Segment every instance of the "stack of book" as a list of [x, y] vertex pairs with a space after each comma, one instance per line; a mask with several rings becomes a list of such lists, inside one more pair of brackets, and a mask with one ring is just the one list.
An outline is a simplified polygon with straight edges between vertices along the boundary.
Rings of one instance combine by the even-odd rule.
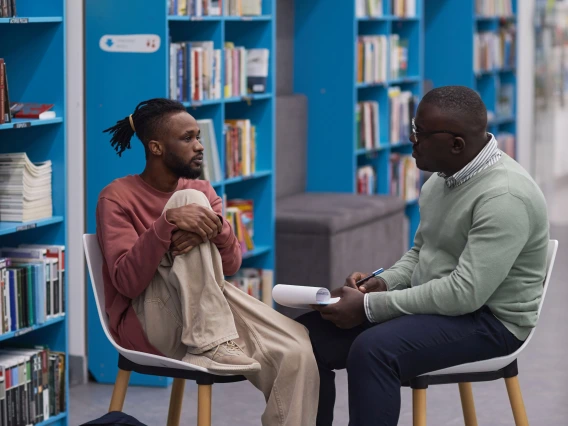
[[0, 335], [42, 324], [49, 320], [64, 315], [66, 310], [65, 293], [65, 259], [63, 246], [24, 245], [17, 248], [5, 248], [0, 250]]
[[201, 143], [204, 147], [204, 157], [203, 172], [201, 178], [211, 182], [219, 182], [223, 179], [217, 143], [215, 133], [214, 124], [211, 119], [204, 119], [200, 120], [196, 120], [200, 129]]
[[512, 4], [512, 0], [476, 0], [476, 13], [478, 16], [489, 17], [499, 16], [502, 17], [509, 17], [513, 15]]
[[30, 161], [26, 153], [13, 153], [11, 154], [0, 154], [0, 221], [22, 222], [52, 217], [52, 165], [50, 161], [34, 164]]
[[230, 224], [231, 224], [235, 234], [241, 246], [241, 251], [243, 254], [254, 249], [254, 245], [253, 241], [254, 235], [254, 209], [253, 200], [234, 199], [228, 201], [225, 210], [225, 215]]
[[205, 41], [203, 42], [183, 42], [170, 44], [170, 98], [181, 102], [220, 99], [222, 95], [221, 84], [221, 50], [215, 49], [212, 41]]
[[6, 348], [0, 350], [0, 424], [8, 426], [33, 425], [48, 422], [50, 418], [66, 411], [65, 353], [52, 351], [46, 348], [37, 347], [33, 349], [19, 348]]
[[416, 0], [392, 0], [392, 11], [393, 15], [401, 17], [416, 17]]
[[226, 128], [225, 133], [226, 150], [225, 154], [226, 158], [226, 177], [231, 178], [250, 175], [256, 171], [256, 127], [252, 125], [250, 120], [245, 119], [243, 120], [226, 120], [225, 123]]
[[387, 57], [388, 47], [387, 36], [383, 35], [377, 36], [359, 36], [357, 42], [357, 82], [362, 83], [382, 83], [387, 81]]
[[221, 16], [221, 4], [222, 0], [168, 0], [168, 11], [169, 15], [182, 16]]
[[514, 98], [515, 92], [515, 86], [512, 84], [500, 84], [497, 88], [497, 97], [496, 112], [498, 117], [512, 117], [513, 115]]
[[221, 0], [224, 4], [224, 14], [228, 16], [258, 16], [262, 15], [262, 0]]
[[391, 166], [391, 195], [400, 197], [408, 202], [418, 199], [421, 185], [421, 174], [413, 157], [409, 155], [391, 154], [390, 162]]
[[389, 88], [390, 111], [390, 140], [391, 144], [397, 144], [408, 140], [409, 136], [410, 136], [412, 119], [415, 115], [418, 104], [418, 98], [409, 91], [401, 91], [400, 87], [393, 87]]
[[515, 156], [515, 137], [513, 134], [506, 132], [501, 132], [495, 136], [498, 143], [499, 148], [509, 156], [513, 159]]
[[225, 98], [238, 97], [245, 96], [250, 93], [262, 93], [266, 92], [266, 84], [268, 72], [269, 49], [247, 49], [237, 46], [230, 41], [225, 44], [225, 83], [224, 94]]
[[260, 300], [269, 305], [272, 305], [272, 300], [273, 272], [272, 270], [248, 268], [242, 268], [236, 275], [227, 278], [227, 281], [242, 291]]
[[499, 35], [499, 49], [498, 51], [500, 55], [498, 59], [499, 65], [497, 66], [504, 68], [511, 68], [515, 67], [516, 55], [516, 25], [512, 23], [508, 23], [500, 28]]
[[406, 77], [408, 74], [408, 39], [401, 39], [398, 34], [391, 34], [391, 79], [394, 79]]
[[379, 114], [379, 102], [369, 101], [367, 102], [359, 102], [356, 107], [357, 148], [362, 149], [367, 149], [369, 150], [380, 147], [380, 137]]
[[357, 169], [357, 193], [360, 194], [371, 195], [376, 193], [377, 185], [377, 180], [376, 173], [375, 169], [371, 166], [364, 166]]
[[360, 18], [365, 17], [379, 17], [383, 16], [383, 0], [357, 0], [356, 5], [356, 16]]

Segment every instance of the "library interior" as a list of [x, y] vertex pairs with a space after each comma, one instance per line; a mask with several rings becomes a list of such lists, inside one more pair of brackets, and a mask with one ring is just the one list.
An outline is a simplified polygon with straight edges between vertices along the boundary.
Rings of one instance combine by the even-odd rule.
[[561, 283], [568, 262], [568, 148], [562, 138], [568, 133], [568, 0], [0, 0], [0, 426], [164, 425], [363, 426], [489, 425], [544, 426], [568, 424], [568, 365], [561, 360], [568, 346], [561, 330], [568, 320], [568, 291]]

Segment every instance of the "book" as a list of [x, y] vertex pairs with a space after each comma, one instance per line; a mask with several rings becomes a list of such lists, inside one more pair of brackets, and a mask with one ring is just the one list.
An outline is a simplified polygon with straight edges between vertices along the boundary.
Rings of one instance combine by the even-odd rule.
[[383, 16], [383, 0], [356, 0], [356, 16], [360, 18], [367, 17], [379, 17]]
[[400, 87], [394, 86], [389, 88], [388, 94], [390, 105], [390, 140], [391, 144], [398, 144], [409, 140], [412, 124], [412, 119], [415, 115], [418, 104], [418, 98], [411, 91], [401, 91]]
[[[225, 98], [245, 96], [248, 94], [248, 90], [247, 85], [248, 81], [247, 74], [247, 66], [248, 50], [241, 46], [237, 46], [232, 42], [225, 42], [225, 61], [224, 65], [225, 73], [225, 86], [224, 90]], [[262, 68], [260, 71], [263, 72]]]
[[200, 141], [204, 148], [204, 163], [202, 169], [202, 179], [214, 182], [219, 182], [223, 179], [218, 149], [215, 133], [214, 124], [211, 119], [204, 119], [200, 120], [197, 120], [200, 130], [201, 139]]
[[224, 10], [224, 15], [229, 16], [258, 16], [262, 15], [262, 0], [223, 0]]
[[269, 66], [269, 49], [249, 49], [246, 56], [247, 62], [246, 67], [247, 77], [247, 89], [249, 93], [265, 93]]
[[309, 309], [311, 305], [328, 305], [336, 303], [340, 300], [340, 297], [332, 298], [328, 289], [320, 287], [311, 287], [283, 284], [277, 284], [272, 291], [272, 296], [275, 302], [283, 306], [301, 309]]
[[227, 178], [231, 178], [253, 174], [256, 170], [256, 128], [249, 119], [241, 120], [225, 120], [225, 142], [226, 146], [225, 155], [225, 174]]
[[359, 36], [357, 40], [357, 83], [367, 83], [371, 84], [378, 83], [383, 83], [387, 81], [388, 41], [387, 36], [383, 35], [375, 36]]
[[475, 7], [476, 5], [476, 13], [478, 16], [489, 17], [493, 17], [497, 16], [504, 17], [508, 17], [512, 16], [513, 12], [512, 5], [512, 0], [476, 0]]
[[377, 189], [377, 180], [376, 173], [375, 169], [371, 166], [364, 166], [357, 169], [357, 193], [360, 194], [371, 195], [376, 193]]
[[379, 114], [379, 103], [374, 101], [368, 101], [364, 102], [359, 102], [356, 107], [357, 144], [358, 149], [371, 149], [380, 147], [380, 137]]
[[55, 114], [53, 111], [49, 111], [55, 104], [24, 103], [17, 103], [11, 103], [10, 107], [14, 117], [19, 118], [42, 119], [46, 119], [55, 118]]
[[390, 163], [390, 179], [391, 185], [390, 190], [390, 194], [401, 198], [408, 202], [418, 199], [420, 193], [420, 189], [422, 181], [422, 176], [420, 171], [417, 167], [414, 159], [411, 155], [391, 154]]

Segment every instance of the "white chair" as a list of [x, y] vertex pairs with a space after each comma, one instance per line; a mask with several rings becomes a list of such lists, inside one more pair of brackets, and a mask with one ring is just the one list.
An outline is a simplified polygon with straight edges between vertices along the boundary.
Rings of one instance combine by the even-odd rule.
[[210, 373], [207, 369], [169, 358], [125, 349], [116, 343], [109, 331], [105, 303], [102, 268], [103, 264], [103, 258], [96, 235], [84, 235], [83, 240], [86, 258], [100, 321], [106, 336], [119, 353], [118, 366], [119, 370], [115, 383], [111, 400], [109, 411], [122, 411], [130, 376], [132, 371], [142, 374], [174, 378], [171, 394], [168, 416], [167, 426], [179, 426], [185, 383], [185, 379], [195, 381], [198, 385], [198, 426], [211, 426], [211, 402], [212, 384], [217, 383], [226, 383], [246, 380], [243, 376], [228, 375], [222, 376]]
[[[413, 426], [426, 426], [426, 390], [429, 385], [448, 384], [458, 383], [460, 394], [464, 419], [466, 426], [478, 426], [475, 410], [471, 382], [483, 382], [504, 378], [516, 426], [529, 426], [518, 380], [518, 372], [517, 359], [521, 352], [525, 349], [535, 332], [534, 327], [527, 339], [517, 351], [510, 355], [482, 361], [460, 365], [429, 373], [415, 378], [410, 381], [409, 385], [413, 390]], [[551, 240], [548, 246], [546, 274], [543, 291], [538, 310], [538, 315], [540, 315], [553, 268], [559, 241]]]

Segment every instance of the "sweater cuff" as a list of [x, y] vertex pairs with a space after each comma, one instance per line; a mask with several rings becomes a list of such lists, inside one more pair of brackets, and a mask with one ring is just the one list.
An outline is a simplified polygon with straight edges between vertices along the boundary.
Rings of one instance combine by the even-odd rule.
[[177, 229], [176, 225], [168, 221], [166, 217], [165, 211], [153, 224], [155, 232], [159, 239], [165, 242], [169, 245], [171, 241], [172, 233]]
[[398, 316], [400, 316], [390, 312], [388, 306], [388, 299], [390, 296], [390, 292], [374, 292], [366, 295], [366, 300], [368, 300], [369, 313], [368, 315], [369, 321], [376, 323], [382, 323], [392, 319]]
[[374, 320], [371, 314], [369, 304], [369, 295], [368, 293], [364, 295], [364, 307], [366, 316], [369, 322], [374, 323]]
[[388, 292], [392, 290], [401, 284], [404, 284], [401, 279], [399, 274], [398, 273], [393, 271], [387, 270], [380, 274], [379, 276], [386, 284]]

